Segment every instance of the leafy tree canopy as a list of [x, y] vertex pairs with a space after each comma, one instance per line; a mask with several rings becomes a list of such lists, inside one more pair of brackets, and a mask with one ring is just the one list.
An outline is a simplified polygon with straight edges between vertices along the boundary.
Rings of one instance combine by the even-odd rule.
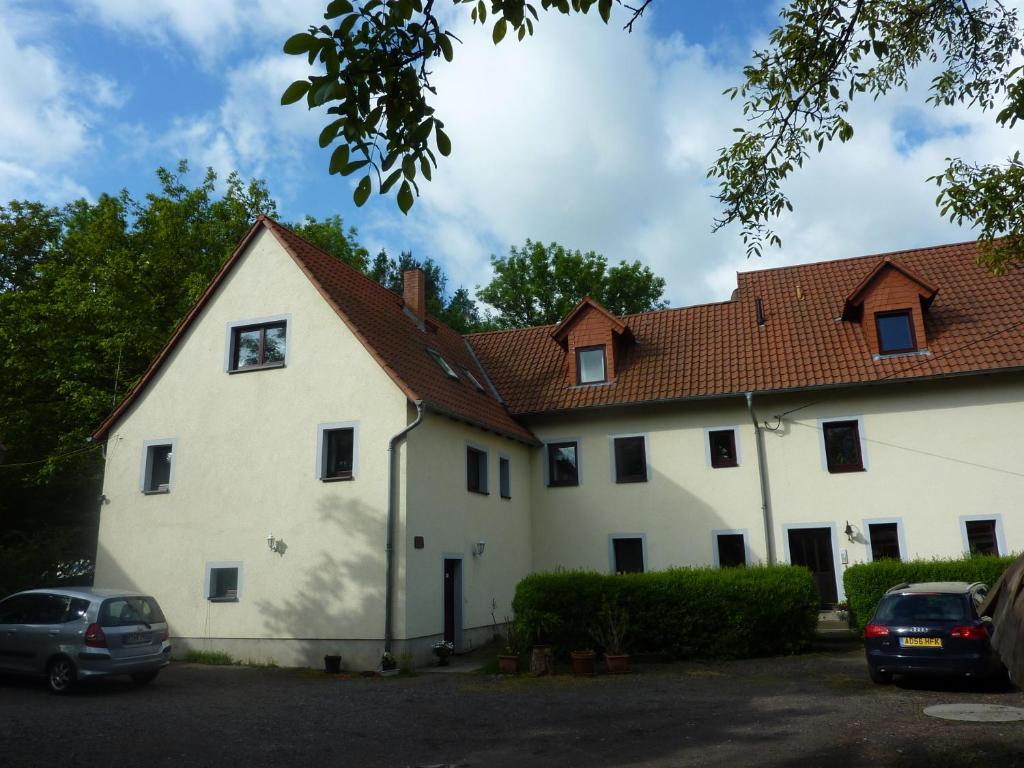
[[630, 263], [623, 261], [609, 269], [605, 257], [592, 251], [570, 250], [556, 243], [544, 244], [527, 239], [522, 247], [513, 246], [506, 257], [491, 256], [491, 264], [496, 274], [489, 284], [477, 290], [478, 297], [499, 311], [493, 322], [497, 327], [508, 328], [557, 323], [585, 296], [590, 296], [616, 315], [632, 314], [666, 306], [662, 298], [666, 282], [637, 261]]
[[[828, 142], [851, 140], [854, 128], [846, 117], [856, 94], [877, 98], [905, 84], [911, 70], [937, 63], [942, 68], [932, 81], [930, 101], [935, 107], [963, 103], [981, 110], [995, 110], [998, 124], [1011, 128], [1024, 114], [1024, 71], [1019, 64], [1024, 42], [1017, 12], [998, 0], [791, 0], [780, 12], [781, 23], [744, 71], [744, 82], [726, 93], [742, 100], [748, 123], [708, 170], [719, 182], [718, 198], [724, 207], [714, 229], [739, 221], [749, 255], [761, 253], [764, 244], [781, 244], [769, 223], [792, 206], [782, 188], [785, 179]], [[334, 145], [329, 163], [329, 173], [361, 174], [353, 199], [362, 206], [375, 188], [384, 195], [394, 191], [401, 211], [409, 211], [421, 180], [430, 180], [439, 156], [451, 153], [451, 142], [431, 103], [430, 65], [453, 61], [456, 38], [435, 15], [435, 0], [329, 0], [324, 21], [286, 40], [284, 53], [307, 56], [312, 73], [290, 85], [281, 97], [283, 105], [304, 101], [309, 109], [324, 108], [329, 118], [318, 139], [322, 148]], [[1024, 257], [1024, 161], [1018, 153], [1001, 164], [979, 164], [963, 158], [947, 158], [948, 167], [931, 178], [939, 187], [937, 203], [943, 216], [978, 228], [987, 264], [997, 272]], [[495, 45], [510, 35], [520, 40], [533, 33], [540, 11], [585, 14], [595, 8], [607, 24], [613, 0], [450, 0], [455, 6], [467, 5], [474, 23], [490, 24]], [[628, 10], [628, 31], [653, 0], [614, 0]]]

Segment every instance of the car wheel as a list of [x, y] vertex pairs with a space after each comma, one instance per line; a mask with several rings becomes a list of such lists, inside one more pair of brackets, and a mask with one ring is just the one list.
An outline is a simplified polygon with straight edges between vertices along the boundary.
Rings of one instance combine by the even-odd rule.
[[891, 683], [893, 678], [893, 674], [892, 672], [880, 670], [873, 666], [869, 665], [869, 675], [872, 682], [882, 685], [886, 685]]
[[152, 670], [154, 671], [132, 673], [130, 676], [134, 683], [140, 686], [149, 684], [158, 677], [159, 670]]
[[51, 660], [47, 668], [47, 682], [49, 690], [56, 694], [67, 694], [74, 686], [77, 679], [76, 669], [72, 661], [66, 657], [61, 656]]

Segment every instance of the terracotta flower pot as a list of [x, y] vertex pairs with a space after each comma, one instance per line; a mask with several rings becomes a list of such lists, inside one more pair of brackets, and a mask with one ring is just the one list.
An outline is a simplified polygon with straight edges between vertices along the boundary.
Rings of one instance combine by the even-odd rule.
[[617, 674], [628, 673], [630, 670], [630, 656], [627, 654], [605, 654], [605, 658], [607, 669], [610, 674]]
[[501, 674], [510, 674], [514, 675], [518, 673], [518, 656], [514, 655], [498, 654], [498, 660], [499, 670]]
[[595, 651], [588, 650], [584, 651], [571, 651], [572, 667], [573, 673], [577, 675], [593, 675], [595, 672], [595, 662], [596, 656]]

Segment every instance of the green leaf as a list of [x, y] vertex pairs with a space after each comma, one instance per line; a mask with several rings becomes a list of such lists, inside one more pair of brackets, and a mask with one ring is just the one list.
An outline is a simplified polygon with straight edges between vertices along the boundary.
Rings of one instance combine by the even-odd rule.
[[353, 195], [353, 200], [356, 206], [360, 207], [365, 204], [372, 190], [372, 182], [369, 174], [361, 179]]
[[298, 80], [289, 85], [281, 97], [281, 104], [286, 105], [294, 103], [300, 100], [309, 91], [311, 84], [308, 80]]
[[442, 54], [446, 61], [451, 62], [453, 59], [453, 49], [451, 41], [447, 34], [438, 35], [437, 43], [441, 50]]
[[492, 33], [492, 39], [494, 44], [498, 44], [505, 36], [507, 29], [507, 23], [504, 18], [500, 18], [495, 24]]
[[308, 52], [319, 46], [317, 38], [308, 33], [299, 33], [292, 36], [284, 43], [283, 50], [286, 54], [296, 55]]
[[321, 148], [327, 147], [335, 138], [344, 120], [335, 120], [327, 125], [321, 132], [319, 138], [319, 144]]
[[444, 156], [449, 156], [451, 152], [451, 141], [439, 125], [436, 125], [435, 130], [435, 138], [439, 152]]
[[402, 168], [403, 173], [407, 179], [411, 181], [415, 178], [416, 170], [416, 166], [414, 158], [410, 156], [407, 156], [403, 159]]
[[397, 169], [387, 177], [380, 187], [380, 191], [382, 194], [386, 194], [402, 175], [402, 169]]
[[397, 196], [397, 201], [400, 208], [405, 215], [412, 207], [414, 201], [412, 192], [408, 181], [403, 181]]
[[348, 164], [349, 152], [349, 145], [343, 144], [334, 150], [330, 161], [329, 170], [330, 174], [340, 173], [342, 169]]
[[609, 22], [612, 5], [612, 0], [599, 0], [598, 5], [599, 14], [606, 24]]
[[370, 160], [364, 159], [351, 162], [344, 166], [341, 170], [342, 175], [346, 176], [368, 165], [369, 161]]
[[327, 19], [335, 18], [342, 15], [350, 13], [353, 11], [353, 6], [349, 0], [333, 0], [328, 3], [326, 11], [324, 15]]

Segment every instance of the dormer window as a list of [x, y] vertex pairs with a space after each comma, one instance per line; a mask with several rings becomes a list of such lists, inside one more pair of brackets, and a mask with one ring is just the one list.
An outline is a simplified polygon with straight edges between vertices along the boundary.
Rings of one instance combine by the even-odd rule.
[[576, 349], [577, 384], [584, 384], [601, 383], [607, 381], [606, 370], [605, 349], [603, 345]]
[[458, 380], [459, 376], [444, 358], [439, 353], [431, 349], [427, 349], [428, 353], [442, 369], [448, 377], [454, 380]]
[[880, 354], [892, 354], [916, 351], [916, 345], [912, 319], [910, 309], [892, 312], [876, 313], [875, 318]]

